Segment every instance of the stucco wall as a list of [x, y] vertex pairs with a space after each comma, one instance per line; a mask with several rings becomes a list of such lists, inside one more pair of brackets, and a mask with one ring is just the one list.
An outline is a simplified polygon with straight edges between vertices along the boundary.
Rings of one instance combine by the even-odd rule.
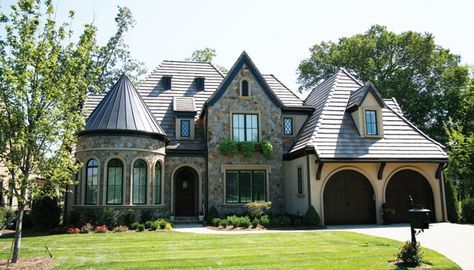
[[[414, 170], [424, 176], [428, 182], [432, 190], [435, 212], [434, 210], [435, 220], [439, 222], [443, 221], [442, 206], [443, 201], [440, 192], [440, 180], [435, 178], [438, 163], [387, 163], [383, 173], [383, 177], [379, 180], [377, 176], [380, 165], [380, 163], [324, 163], [320, 180], [316, 180], [316, 173], [311, 173], [311, 198], [312, 204], [320, 215], [324, 222], [324, 213], [323, 190], [328, 181], [333, 174], [341, 170], [347, 169], [354, 170], [362, 174], [368, 179], [374, 190], [375, 196], [375, 214], [377, 223], [381, 224], [383, 221], [380, 213], [382, 205], [385, 201], [385, 190], [390, 179], [395, 173], [401, 170], [406, 169]], [[318, 166], [315, 162], [315, 158], [313, 154], [310, 161], [313, 171], [316, 172]]]
[[[285, 190], [285, 212], [297, 215], [304, 215], [308, 207], [308, 180], [307, 165], [306, 156], [305, 156], [289, 161], [284, 161], [284, 168]], [[297, 172], [298, 167], [302, 167], [303, 190], [303, 194], [298, 196]]]
[[[282, 135], [281, 110], [271, 101], [258, 84], [252, 74], [247, 74], [239, 72], [220, 99], [213, 105], [209, 107], [207, 115], [208, 127], [209, 180], [209, 206], [213, 205], [217, 207], [221, 214], [241, 211], [241, 205], [225, 205], [225, 186], [224, 182], [225, 172], [225, 165], [242, 165], [244, 170], [246, 165], [258, 165], [267, 166], [268, 198], [273, 204], [272, 211], [283, 211], [284, 203], [284, 197], [283, 190], [284, 183], [283, 179], [282, 142]], [[218, 147], [221, 142], [226, 139], [231, 139], [231, 113], [258, 113], [259, 122], [260, 140], [264, 139], [272, 141], [273, 149], [272, 159], [268, 160], [263, 157], [260, 153], [256, 153], [253, 158], [246, 159], [239, 155], [231, 157], [224, 156], [219, 153]], [[240, 98], [239, 86], [243, 74], [249, 82], [251, 89], [251, 98]]]

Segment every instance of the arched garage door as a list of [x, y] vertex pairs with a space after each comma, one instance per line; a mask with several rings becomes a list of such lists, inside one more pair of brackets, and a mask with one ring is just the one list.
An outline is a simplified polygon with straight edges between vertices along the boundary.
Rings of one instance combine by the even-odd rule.
[[338, 172], [331, 177], [325, 187], [324, 192], [324, 219], [326, 225], [345, 224], [372, 224], [376, 222], [375, 217], [375, 205], [373, 188], [367, 178], [355, 171], [351, 170], [344, 170]]
[[[434, 213], [433, 195], [430, 187], [426, 179], [418, 172], [411, 170], [403, 170], [398, 172], [390, 178], [386, 190], [386, 199], [387, 207], [395, 209], [395, 212], [390, 219], [391, 222], [408, 222], [408, 214], [409, 204], [408, 195], [412, 196], [415, 207], [422, 207], [430, 209], [432, 213]], [[433, 214], [432, 214], [431, 217], [433, 221]]]

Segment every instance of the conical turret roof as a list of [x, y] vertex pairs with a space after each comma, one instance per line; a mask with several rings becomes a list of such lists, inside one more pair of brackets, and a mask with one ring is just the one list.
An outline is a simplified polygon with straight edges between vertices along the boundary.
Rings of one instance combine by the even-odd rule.
[[165, 133], [156, 120], [131, 82], [124, 73], [108, 93], [105, 96], [90, 115], [86, 121], [86, 126], [82, 134], [101, 133], [144, 133], [150, 135], [155, 135], [167, 141], [169, 140]]

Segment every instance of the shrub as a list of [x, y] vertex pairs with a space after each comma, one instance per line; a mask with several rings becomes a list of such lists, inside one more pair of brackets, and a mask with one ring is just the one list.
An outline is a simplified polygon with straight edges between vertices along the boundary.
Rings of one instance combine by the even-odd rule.
[[240, 227], [247, 229], [250, 226], [251, 222], [249, 217], [248, 216], [244, 216], [239, 218], [240, 222], [239, 223]]
[[267, 212], [271, 207], [272, 204], [269, 200], [268, 202], [262, 201], [256, 201], [248, 203], [245, 206], [251, 218], [259, 218]]
[[213, 207], [210, 207], [207, 218], [208, 221], [212, 222], [214, 219], [219, 218], [220, 218], [220, 216], [218, 212], [218, 211], [215, 206], [211, 206]]
[[156, 222], [152, 222], [151, 227], [150, 225], [149, 229], [154, 231], [158, 229], [158, 224]]
[[81, 215], [80, 211], [74, 209], [70, 211], [69, 214], [67, 221], [68, 224], [75, 226], [80, 226]]
[[126, 226], [121, 225], [117, 226], [113, 228], [113, 232], [126, 232], [128, 231], [128, 227]]
[[231, 156], [235, 155], [237, 152], [237, 144], [235, 141], [231, 140], [223, 140], [219, 145], [218, 149], [219, 151], [222, 155]]
[[259, 220], [256, 218], [254, 218], [252, 222], [252, 228], [257, 228], [259, 224]]
[[171, 230], [172, 228], [172, 223], [168, 223], [167, 221], [165, 229], [167, 230]]
[[105, 233], [107, 232], [107, 228], [106, 224], [104, 224], [100, 226], [96, 226], [94, 230], [95, 233]]
[[268, 227], [270, 223], [270, 219], [268, 215], [263, 215], [262, 217], [261, 215], [259, 222], [260, 220], [260, 225], [265, 226], [263, 227]]
[[117, 226], [118, 224], [119, 226], [119, 222], [121, 214], [120, 211], [115, 210], [111, 208], [107, 208], [103, 210], [103, 218], [102, 216], [103, 221], [107, 226], [108, 228], [112, 228]]
[[221, 226], [225, 228], [227, 227], [228, 223], [227, 219], [221, 219], [219, 223], [219, 226]]
[[153, 209], [144, 209], [142, 210], [141, 211], [141, 215], [140, 217], [141, 223], [145, 223], [147, 221], [153, 220], [154, 218], [154, 213]]
[[271, 159], [272, 157], [273, 147], [270, 141], [266, 140], [262, 140], [260, 144], [260, 145], [262, 152], [263, 156], [267, 159]]
[[304, 224], [308, 226], [319, 226], [321, 221], [319, 216], [313, 206], [309, 206], [304, 216]]
[[129, 209], [125, 211], [122, 216], [123, 218], [123, 225], [125, 225], [129, 227], [131, 227], [132, 224], [138, 220], [136, 220], [135, 211], [133, 209]]
[[140, 232], [144, 231], [145, 229], [145, 225], [144, 224], [140, 224], [138, 225], [136, 230]]
[[255, 143], [247, 141], [243, 141], [238, 143], [238, 147], [240, 152], [244, 157], [245, 158], [250, 158], [254, 155], [255, 151]]
[[150, 229], [153, 225], [154, 224], [156, 223], [153, 221], [146, 221], [145, 223], [145, 227], [146, 229]]
[[221, 220], [220, 218], [214, 218], [213, 220], [212, 218], [211, 224], [214, 226], [218, 227]]
[[163, 219], [165, 218], [161, 218], [157, 220], [156, 223], [157, 223], [159, 228], [163, 230], [164, 229], [166, 228], [166, 224], [168, 223], [167, 220]]
[[51, 229], [59, 226], [61, 217], [61, 209], [56, 198], [43, 197], [33, 201], [31, 215], [32, 221], [35, 228], [43, 231]]
[[81, 233], [88, 233], [92, 232], [94, 228], [92, 224], [90, 223], [85, 223], [81, 228], [81, 230], [80, 228]]
[[462, 202], [462, 217], [464, 222], [472, 224], [474, 223], [474, 197], [467, 199]]
[[79, 228], [75, 227], [71, 227], [67, 229], [67, 233], [70, 234], [79, 234], [81, 232]]
[[139, 222], [135, 222], [131, 224], [130, 228], [133, 230], [137, 230], [139, 225], [141, 224]]
[[419, 244], [415, 244], [409, 241], [407, 241], [401, 248], [398, 254], [397, 255], [397, 259], [406, 266], [410, 267], [414, 267], [419, 266], [422, 262], [422, 257], [421, 248]]
[[227, 222], [227, 225], [231, 225], [235, 228], [239, 227], [240, 225], [240, 219], [239, 217], [235, 215], [231, 215], [226, 218]]
[[271, 221], [272, 225], [272, 226], [276, 226], [278, 227], [280, 226], [284, 227], [291, 226], [292, 224], [291, 218], [289, 216], [285, 215], [278, 215], [280, 216], [272, 217]]
[[293, 225], [296, 226], [301, 226], [303, 222], [302, 223], [302, 219], [299, 217], [295, 217], [293, 221]]
[[[9, 207], [0, 207], [0, 230], [13, 227], [15, 222], [15, 212]], [[0, 196], [2, 196], [1, 193]]]
[[451, 222], [455, 223], [459, 222], [459, 210], [458, 205], [459, 205], [456, 192], [456, 189], [454, 185], [454, 181], [447, 179], [445, 179], [445, 193], [447, 210], [448, 220]]

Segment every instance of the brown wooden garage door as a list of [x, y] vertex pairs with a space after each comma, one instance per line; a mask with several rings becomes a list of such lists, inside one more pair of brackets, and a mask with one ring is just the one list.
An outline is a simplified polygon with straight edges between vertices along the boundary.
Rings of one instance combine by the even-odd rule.
[[[411, 195], [415, 206], [427, 208], [434, 212], [433, 196], [431, 189], [426, 179], [422, 175], [415, 171], [411, 170], [403, 170], [398, 172], [390, 178], [386, 190], [386, 199], [387, 207], [395, 209], [395, 214], [390, 217], [390, 222], [408, 222], [408, 215], [409, 203], [408, 196]], [[433, 213], [431, 217], [433, 221]]]
[[326, 225], [347, 224], [372, 224], [376, 222], [375, 217], [375, 205], [373, 189], [368, 180], [361, 174], [355, 171], [349, 170], [344, 170], [337, 173], [330, 178], [324, 190], [324, 217]]

